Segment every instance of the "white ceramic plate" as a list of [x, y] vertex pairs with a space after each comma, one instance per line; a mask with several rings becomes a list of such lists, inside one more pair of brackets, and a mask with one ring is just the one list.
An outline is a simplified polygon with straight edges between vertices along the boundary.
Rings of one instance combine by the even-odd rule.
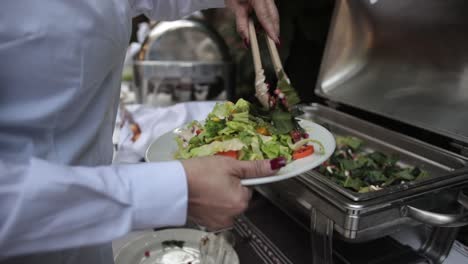
[[[301, 119], [300, 124], [305, 130], [309, 134], [310, 138], [320, 141], [324, 147], [324, 154], [318, 154], [317, 151], [313, 154], [307, 157], [297, 160], [295, 160], [279, 170], [275, 175], [268, 177], [246, 179], [242, 180], [242, 184], [248, 186], [275, 182], [287, 179], [292, 177], [297, 176], [318, 166], [328, 159], [334, 151], [336, 145], [334, 137], [329, 131], [320, 125], [307, 120]], [[176, 128], [175, 130], [167, 133], [155, 140], [148, 148], [146, 154], [146, 161], [151, 162], [174, 160], [174, 154], [177, 150], [177, 145], [175, 138], [180, 130]], [[321, 149], [318, 145], [314, 144], [314, 148], [317, 150]]]
[[[223, 239], [213, 234], [193, 229], [178, 228], [176, 229], [168, 229], [155, 232], [150, 232], [139, 237], [123, 246], [115, 255], [115, 264], [201, 264], [200, 253], [200, 249], [206, 253], [205, 263], [234, 264], [239, 264], [239, 260], [237, 255], [233, 248]], [[172, 243], [168, 245], [162, 242], [177, 241], [183, 242], [182, 248]], [[207, 241], [212, 244], [206, 244]], [[205, 245], [204, 249], [202, 245]]]

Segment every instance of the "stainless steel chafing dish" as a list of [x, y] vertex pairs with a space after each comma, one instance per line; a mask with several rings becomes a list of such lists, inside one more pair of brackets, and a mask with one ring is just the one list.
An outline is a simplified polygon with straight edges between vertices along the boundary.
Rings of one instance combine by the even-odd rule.
[[[337, 135], [352, 135], [365, 140], [369, 148], [389, 154], [398, 154], [403, 163], [420, 166], [432, 175], [430, 179], [415, 183], [408, 183], [369, 193], [359, 194], [340, 187], [316, 171], [311, 171], [290, 180], [257, 187], [259, 191], [295, 219], [310, 228], [314, 263], [332, 263], [332, 240], [334, 236], [350, 242], [368, 241], [394, 233], [407, 226], [414, 227], [426, 224], [434, 227], [432, 233], [421, 250], [433, 263], [442, 263], [451, 247], [460, 226], [468, 225], [468, 190], [468, 185], [468, 49], [467, 19], [468, 3], [463, 0], [438, 1], [434, 0], [374, 0], [337, 0], [326, 49], [315, 93], [323, 98], [323, 102], [306, 106], [304, 117], [322, 124]], [[444, 143], [439, 146], [417, 135], [406, 135], [404, 127], [443, 139]], [[359, 112], [391, 121], [393, 125], [377, 124], [350, 114]]]
[[147, 103], [156, 106], [164, 106], [178, 102], [232, 99], [234, 95], [234, 67], [227, 47], [221, 36], [202, 19], [192, 18], [167, 22], [159, 22], [152, 27], [133, 63], [137, 99], [138, 103]]

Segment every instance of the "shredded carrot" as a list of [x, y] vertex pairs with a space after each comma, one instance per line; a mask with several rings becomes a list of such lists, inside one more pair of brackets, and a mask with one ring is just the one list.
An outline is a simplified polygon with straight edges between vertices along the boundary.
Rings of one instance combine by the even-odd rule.
[[265, 136], [269, 136], [270, 135], [267, 129], [268, 128], [262, 127], [258, 127], [256, 130], [256, 132], [260, 134]]

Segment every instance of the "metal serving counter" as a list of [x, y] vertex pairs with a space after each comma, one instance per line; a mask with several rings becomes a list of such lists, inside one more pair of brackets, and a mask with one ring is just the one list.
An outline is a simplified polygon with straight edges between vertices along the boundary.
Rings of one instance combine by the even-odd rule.
[[[383, 128], [321, 105], [313, 105], [305, 108], [305, 118], [309, 118], [325, 126], [333, 133], [340, 135], [351, 135], [365, 140], [369, 148], [389, 154], [398, 154], [404, 164], [418, 165], [431, 173], [432, 177], [424, 181], [408, 183], [389, 187], [379, 191], [362, 194], [343, 188], [315, 171], [310, 171], [292, 180], [256, 187], [259, 191], [295, 218], [310, 221], [313, 246], [312, 251], [316, 256], [316, 263], [329, 263], [331, 260], [333, 232], [347, 241], [360, 242], [375, 239], [397, 232], [407, 226], [418, 226], [422, 223], [442, 227], [456, 227], [468, 224], [468, 214], [463, 212], [457, 214], [461, 207], [468, 209], [468, 197], [461, 190], [468, 186], [468, 178], [467, 159], [463, 157], [395, 132]], [[455, 228], [448, 230], [456, 232]]]
[[[305, 117], [322, 124], [337, 135], [354, 136], [364, 140], [369, 149], [381, 151], [386, 154], [398, 154], [402, 165], [411, 165], [424, 168], [433, 176], [428, 180], [408, 183], [365, 194], [360, 194], [339, 186], [316, 171], [311, 171], [291, 180], [257, 187], [259, 191], [293, 218], [307, 225], [311, 233], [313, 263], [332, 263], [333, 235], [349, 242], [370, 241], [397, 232], [404, 226], [415, 227], [425, 224], [436, 227], [420, 251], [434, 263], [443, 263], [460, 227], [468, 224], [468, 187], [468, 48], [467, 20], [468, 2], [463, 0], [337, 0], [318, 82], [315, 91], [323, 100], [324, 104], [314, 104], [305, 108]], [[343, 112], [347, 108], [354, 108], [377, 117], [385, 118], [399, 124], [447, 138], [451, 146], [457, 146], [457, 151], [437, 147], [431, 142], [408, 136], [396, 126], [391, 130]]]

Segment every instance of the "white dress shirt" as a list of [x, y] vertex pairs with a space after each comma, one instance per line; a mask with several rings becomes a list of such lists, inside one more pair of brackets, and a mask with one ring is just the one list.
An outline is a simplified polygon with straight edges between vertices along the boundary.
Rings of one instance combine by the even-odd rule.
[[131, 230], [185, 224], [187, 212], [187, 184], [184, 169], [179, 162], [126, 165], [110, 165], [112, 156], [112, 136], [119, 96], [120, 81], [124, 57], [131, 33], [131, 17], [143, 13], [154, 19], [174, 19], [208, 7], [220, 7], [224, 4], [222, 0], [49, 0], [2, 0], [0, 10], [0, 257], [101, 244], [107, 243]]

